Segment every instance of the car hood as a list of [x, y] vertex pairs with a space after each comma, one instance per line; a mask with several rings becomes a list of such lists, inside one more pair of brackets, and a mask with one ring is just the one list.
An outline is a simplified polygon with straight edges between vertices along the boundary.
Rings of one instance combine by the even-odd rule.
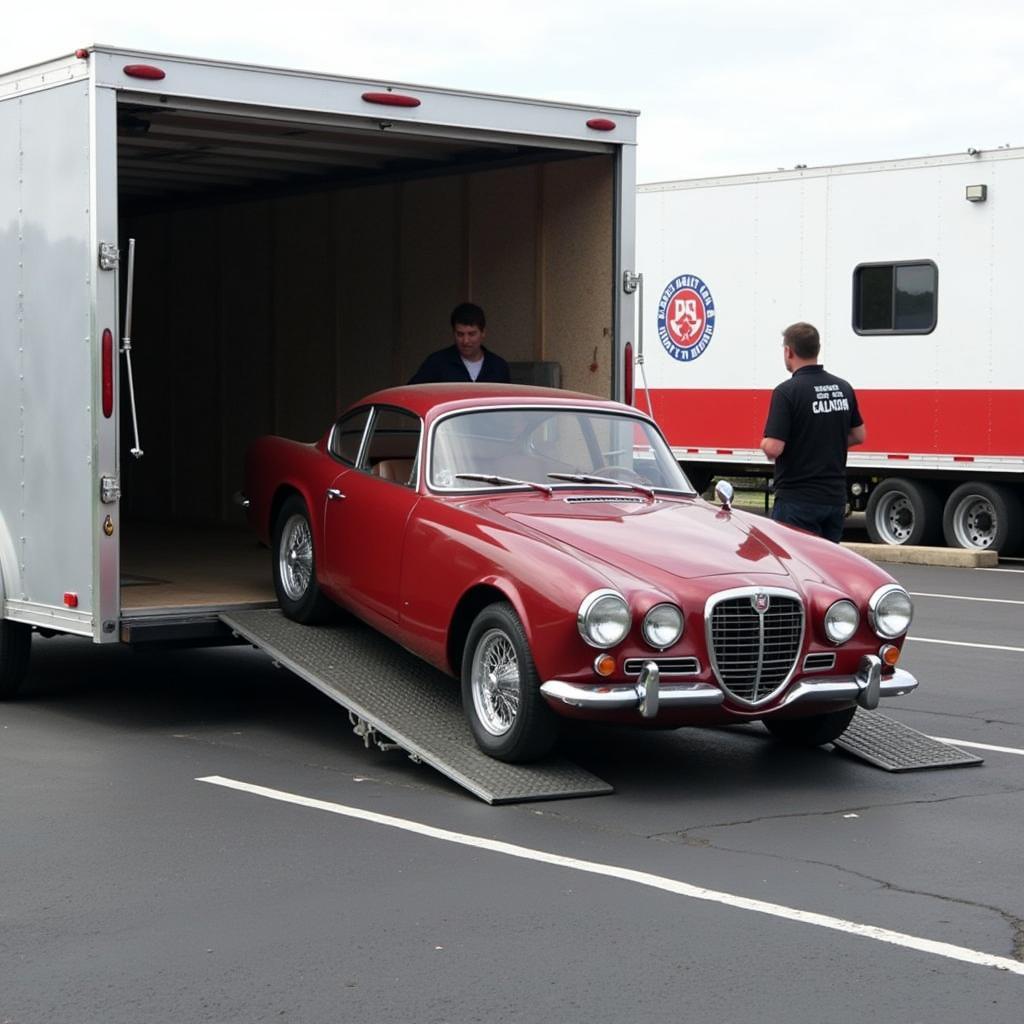
[[547, 498], [538, 495], [497, 497], [486, 502], [491, 513], [648, 581], [663, 573], [686, 579], [720, 575], [795, 575], [790, 553], [743, 514], [725, 511], [701, 500], [640, 499], [635, 496], [557, 495]]

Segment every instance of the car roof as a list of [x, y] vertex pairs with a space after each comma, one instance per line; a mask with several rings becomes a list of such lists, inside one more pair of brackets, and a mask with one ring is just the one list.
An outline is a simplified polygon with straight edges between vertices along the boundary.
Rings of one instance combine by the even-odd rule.
[[526, 385], [479, 383], [437, 383], [399, 386], [372, 393], [353, 405], [380, 404], [396, 405], [422, 416], [485, 404], [491, 407], [499, 407], [504, 405], [533, 404], [578, 406], [582, 404], [597, 409], [620, 412], [628, 411], [643, 416], [641, 411], [611, 400], [580, 392]]

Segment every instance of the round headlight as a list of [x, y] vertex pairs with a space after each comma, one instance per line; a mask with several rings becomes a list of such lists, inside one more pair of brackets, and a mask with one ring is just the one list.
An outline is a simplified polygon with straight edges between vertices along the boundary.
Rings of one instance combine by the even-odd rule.
[[631, 618], [628, 606], [624, 598], [613, 590], [599, 590], [591, 593], [582, 601], [578, 614], [578, 627], [580, 634], [588, 644], [603, 649], [615, 646], [625, 638], [631, 625]]
[[681, 610], [673, 604], [659, 604], [650, 609], [644, 618], [642, 629], [644, 637], [651, 646], [657, 649], [663, 650], [675, 644], [681, 638], [684, 628], [684, 620]]
[[892, 639], [903, 635], [911, 624], [913, 612], [912, 602], [906, 591], [898, 585], [891, 584], [882, 587], [874, 592], [868, 602], [870, 621], [875, 632], [883, 638]]
[[842, 644], [853, 636], [859, 625], [859, 613], [853, 602], [844, 599], [834, 603], [827, 611], [824, 617], [824, 629], [829, 640], [836, 644]]

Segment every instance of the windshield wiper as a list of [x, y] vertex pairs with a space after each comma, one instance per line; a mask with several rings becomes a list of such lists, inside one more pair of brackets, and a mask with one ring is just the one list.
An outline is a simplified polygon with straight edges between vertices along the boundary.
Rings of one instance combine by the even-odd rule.
[[471, 480], [485, 482], [497, 486], [523, 486], [538, 490], [548, 495], [553, 493], [553, 487], [531, 481], [495, 475], [471, 473], [459, 473], [455, 475], [457, 479]]
[[546, 474], [548, 478], [573, 482], [612, 485], [618, 487], [626, 487], [648, 495], [653, 500], [656, 496], [655, 488], [637, 482], [587, 474], [576, 474], [555, 472]]

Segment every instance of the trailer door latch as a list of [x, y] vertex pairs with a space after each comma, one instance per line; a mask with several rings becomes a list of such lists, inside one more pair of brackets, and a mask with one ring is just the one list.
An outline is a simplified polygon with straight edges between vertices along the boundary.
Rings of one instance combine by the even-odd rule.
[[100, 497], [103, 504], [115, 504], [120, 500], [121, 494], [118, 478], [111, 476], [102, 476], [101, 481]]
[[628, 270], [623, 271], [623, 280], [622, 284], [623, 290], [626, 294], [632, 294], [636, 292], [642, 280], [642, 274]]
[[99, 246], [98, 261], [100, 269], [106, 271], [115, 270], [119, 266], [120, 256], [120, 252], [116, 244], [112, 242], [101, 242]]

